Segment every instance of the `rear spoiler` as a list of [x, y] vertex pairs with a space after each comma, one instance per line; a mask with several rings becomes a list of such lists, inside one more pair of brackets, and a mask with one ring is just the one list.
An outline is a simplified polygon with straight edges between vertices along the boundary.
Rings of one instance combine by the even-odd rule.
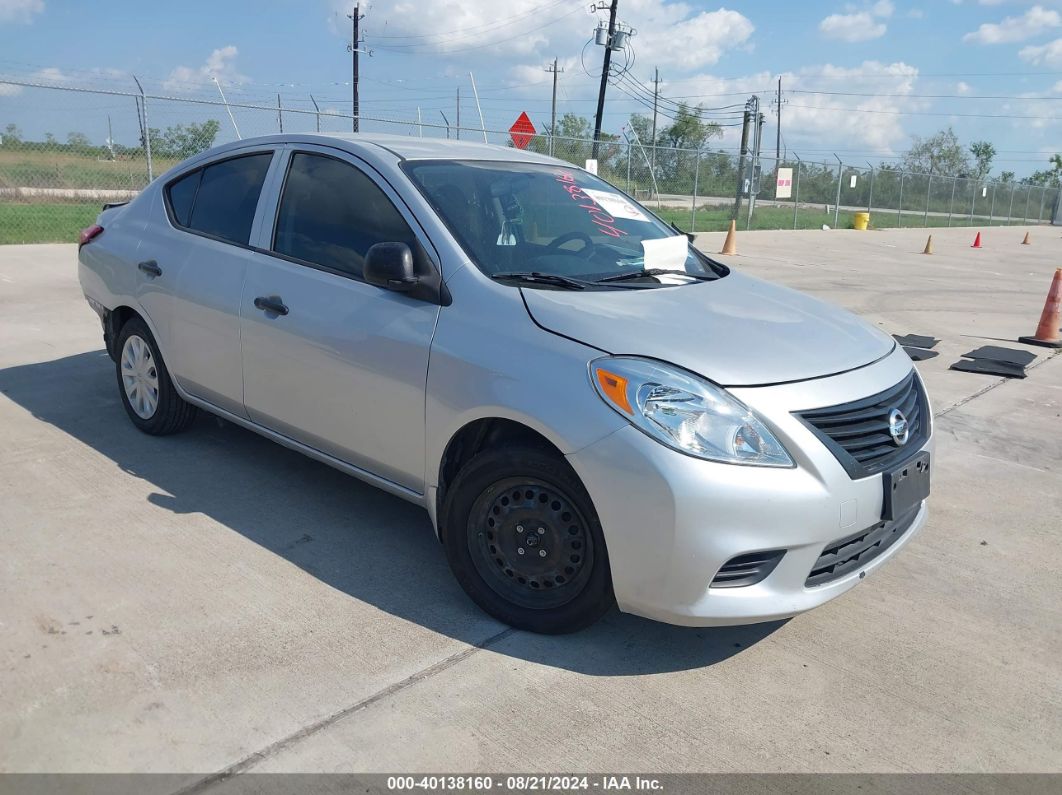
[[108, 203], [104, 203], [102, 209], [104, 211], [123, 206], [128, 204], [129, 202], [127, 199], [127, 201]]

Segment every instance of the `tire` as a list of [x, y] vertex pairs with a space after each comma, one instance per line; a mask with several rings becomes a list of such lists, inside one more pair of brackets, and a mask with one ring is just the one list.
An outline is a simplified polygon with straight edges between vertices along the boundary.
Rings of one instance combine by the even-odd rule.
[[133, 424], [144, 433], [159, 436], [177, 433], [187, 428], [195, 419], [198, 409], [182, 399], [176, 391], [152, 334], [141, 318], [133, 317], [123, 325], [118, 335], [115, 349], [117, 353], [115, 365], [119, 393], [126, 412]]
[[606, 547], [599, 520], [587, 491], [570, 465], [558, 455], [532, 448], [485, 451], [477, 455], [459, 471], [445, 498], [440, 519], [448, 563], [463, 589], [480, 608], [499, 620], [519, 629], [546, 634], [572, 633], [594, 623], [615, 604]]

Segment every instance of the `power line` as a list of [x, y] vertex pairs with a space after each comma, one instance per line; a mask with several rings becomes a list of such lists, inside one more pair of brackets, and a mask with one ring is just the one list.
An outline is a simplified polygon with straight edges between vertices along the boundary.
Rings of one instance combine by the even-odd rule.
[[563, 4], [569, 0], [555, 0], [555, 2], [543, 4], [532, 8], [522, 14], [506, 19], [449, 31], [427, 34], [389, 35], [374, 35], [374, 39], [429, 39], [454, 35], [463, 35], [469, 33], [475, 35], [498, 28], [503, 28], [516, 22]]
[[918, 111], [904, 111], [841, 107], [815, 106], [791, 104], [790, 107], [836, 112], [853, 113], [851, 112], [887, 115], [914, 116], [934, 116], [972, 118], [991, 118], [1029, 120], [1039, 120], [1062, 121], [1062, 117], [1006, 114], [988, 114]]

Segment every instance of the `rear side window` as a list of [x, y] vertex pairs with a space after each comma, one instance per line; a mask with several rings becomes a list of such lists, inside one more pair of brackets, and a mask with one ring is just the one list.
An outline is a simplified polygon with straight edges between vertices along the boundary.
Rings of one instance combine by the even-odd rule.
[[182, 226], [188, 226], [190, 220], [193, 204], [203, 170], [198, 170], [171, 184], [168, 190], [170, 205], [176, 222]]
[[194, 230], [240, 244], [247, 244], [259, 196], [272, 155], [265, 153], [231, 159], [208, 166], [204, 170], [192, 211], [189, 227]]
[[414, 233], [382, 190], [366, 175], [350, 164], [330, 157], [296, 152], [292, 157], [278, 212], [273, 250], [279, 253], [360, 278], [366, 252], [372, 245], [382, 242], [404, 242], [416, 253], [417, 247]]
[[176, 223], [183, 227], [239, 244], [247, 245], [259, 197], [272, 156], [270, 152], [234, 158], [206, 166], [170, 184], [167, 191], [169, 205]]

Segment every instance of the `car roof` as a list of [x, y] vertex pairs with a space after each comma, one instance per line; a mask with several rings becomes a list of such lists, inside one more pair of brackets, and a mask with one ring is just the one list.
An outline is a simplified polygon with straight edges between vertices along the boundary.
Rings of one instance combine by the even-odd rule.
[[[214, 149], [212, 153], [260, 144], [293, 143], [313, 143], [345, 149], [354, 153], [363, 152], [367, 149], [385, 150], [400, 160], [494, 160], [564, 165], [571, 168], [570, 163], [547, 156], [510, 147], [493, 145], [466, 139], [457, 140], [378, 133], [307, 133], [303, 134], [282, 134], [243, 139]], [[467, 136], [477, 133], [466, 131]]]

